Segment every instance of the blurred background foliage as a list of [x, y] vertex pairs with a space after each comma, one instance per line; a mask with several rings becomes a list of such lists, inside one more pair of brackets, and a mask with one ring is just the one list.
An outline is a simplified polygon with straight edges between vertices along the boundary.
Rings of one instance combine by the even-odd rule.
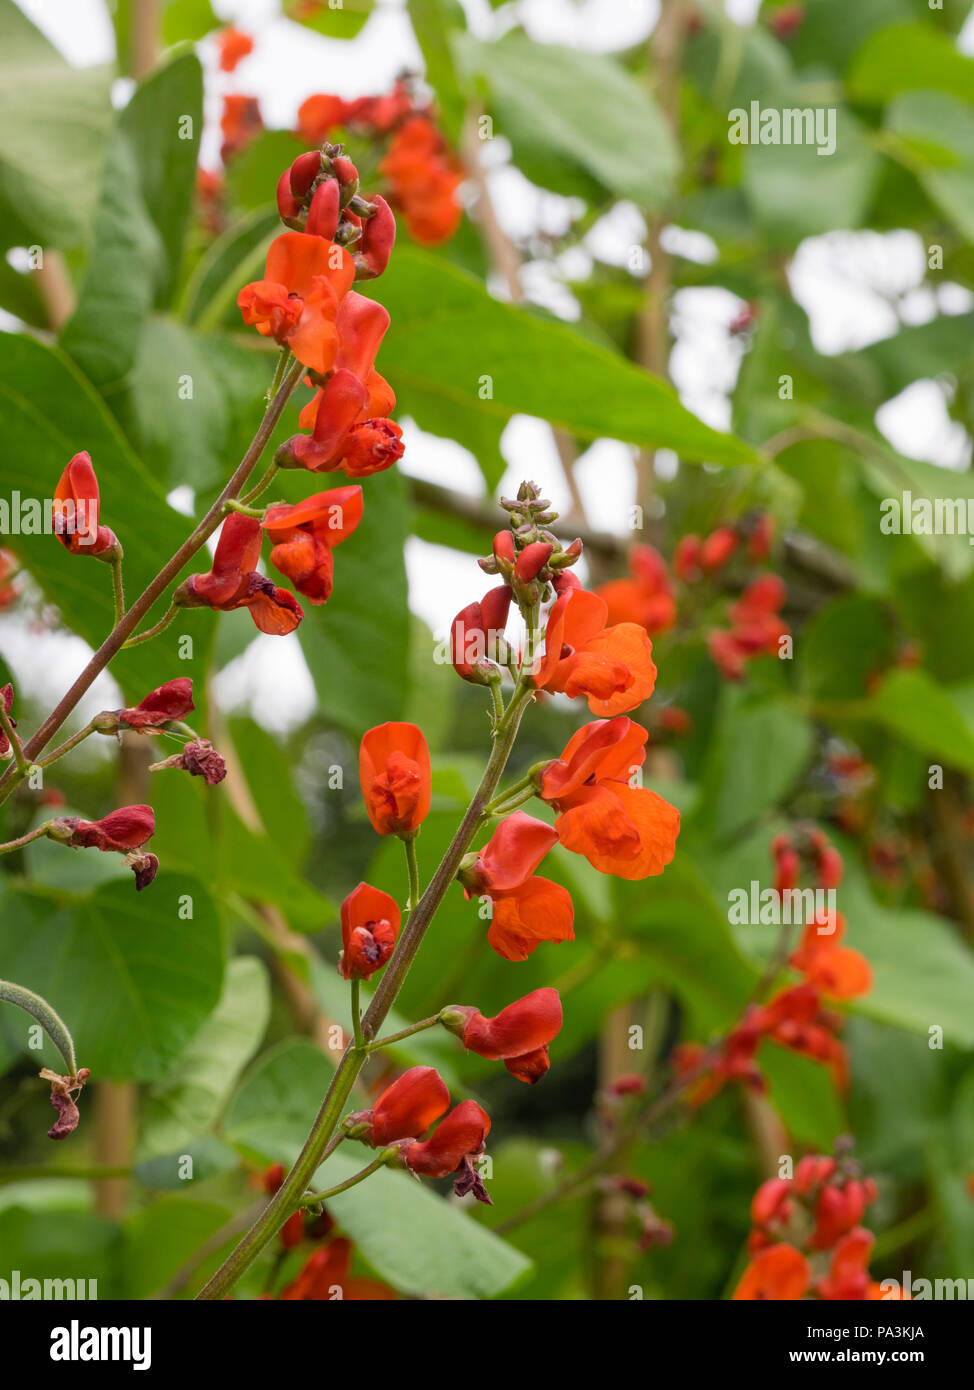
[[[470, 1211], [388, 1172], [333, 1203], [361, 1266], [408, 1295], [529, 1298], [719, 1298], [743, 1266], [750, 1197], [774, 1153], [825, 1150], [845, 1131], [880, 1188], [874, 1278], [903, 1270], [966, 1278], [974, 1266], [974, 907], [970, 887], [974, 750], [974, 552], [965, 537], [880, 534], [879, 501], [888, 496], [974, 498], [968, 451], [953, 469], [897, 450], [876, 422], [880, 408], [918, 382], [938, 383], [951, 421], [969, 435], [974, 407], [974, 62], [956, 42], [971, 5], [953, 0], [934, 10], [902, 0], [808, 0], [794, 29], [770, 2], [743, 24], [716, 3], [667, 3], [647, 42], [609, 52], [537, 41], [509, 3], [490, 37], [451, 0], [409, 0], [407, 10], [445, 136], [467, 161], [468, 214], [452, 241], [420, 247], [403, 227], [389, 273], [369, 288], [393, 317], [378, 365], [398, 393], [397, 417], [468, 452], [483, 476], [472, 500], [399, 469], [367, 480], [365, 521], [338, 554], [335, 593], [293, 636], [314, 683], [315, 709], [299, 721], [259, 720], [219, 698], [220, 676], [254, 640], [246, 616], [195, 613], [111, 666], [128, 702], [175, 675], [193, 676], [197, 727], [229, 755], [232, 775], [218, 793], [167, 772], [150, 783], [162, 872], [138, 900], [115, 861], [42, 842], [2, 863], [0, 973], [45, 994], [64, 1015], [94, 1076], [76, 1136], [51, 1152], [47, 1097], [19, 1017], [0, 1014], [0, 1272], [98, 1278], [101, 1297], [193, 1292], [219, 1253], [172, 1286], [186, 1259], [254, 1199], [252, 1173], [295, 1156], [332, 1072], [328, 1026], [346, 1019], [335, 906], [361, 877], [403, 898], [399, 844], [377, 846], [357, 793], [357, 740], [367, 726], [401, 717], [421, 723], [435, 755], [434, 806], [420, 838], [421, 872], [430, 875], [478, 778], [487, 732], [483, 695], [433, 659], [434, 634], [409, 608], [404, 551], [410, 536], [467, 555], [469, 580], [454, 607], [478, 597], [505, 464], [501, 438], [512, 417], [533, 416], [555, 427], [567, 468], [596, 440], [630, 445], [636, 486], [611, 527], [588, 525], [580, 506], [564, 524], [585, 534], [590, 581], [624, 574], [635, 499], [649, 539], [669, 558], [678, 539], [762, 511], [773, 515], [795, 659], [754, 661], [739, 685], [720, 678], [705, 641], [746, 576], [738, 565], [686, 597], [677, 626], [658, 640], [651, 783], [685, 812], [676, 860], [660, 879], [626, 884], [559, 850], [548, 863], [575, 898], [577, 942], [514, 967], [487, 950], [476, 910], [451, 891], [396, 1005], [399, 1025], [456, 1001], [491, 1013], [543, 983], [560, 986], [566, 1015], [549, 1076], [534, 1090], [433, 1033], [395, 1049], [395, 1064], [435, 1063], [455, 1094], [479, 1098], [492, 1115], [493, 1211]], [[11, 0], [0, 0], [1, 406], [0, 492], [49, 497], [68, 457], [84, 447], [98, 468], [104, 517], [125, 544], [127, 589], [139, 593], [216, 494], [256, 429], [275, 358], [263, 341], [242, 330], [234, 300], [279, 227], [271, 200], [279, 172], [303, 147], [289, 130], [264, 130], [228, 164], [217, 229], [195, 195], [205, 84], [195, 49], [220, 23], [207, 0], [163, 2], [148, 62], [137, 0], [116, 0], [117, 69], [72, 67]], [[653, 1185], [653, 1205], [676, 1233], [670, 1248], [640, 1252], [635, 1225], [594, 1193], [553, 1206], [500, 1239], [490, 1233], [606, 1139], [600, 1089], [621, 1071], [641, 1071], [653, 1092], [679, 1039], [711, 1039], [734, 1023], [773, 946], [773, 929], [728, 924], [728, 890], [771, 878], [770, 838], [798, 820], [824, 826], [846, 856], [839, 905], [876, 974], [873, 992], [847, 1009], [852, 1089], [840, 1096], [816, 1063], [768, 1048], [769, 1103], [758, 1109], [731, 1090], [684, 1124], [629, 1147], [620, 1162]], [[888, 292], [889, 329], [857, 350], [824, 351], [789, 276], [809, 238], [865, 232], [864, 278], [880, 235], [905, 229], [922, 249], [921, 285]], [[33, 670], [41, 639], [72, 631], [95, 647], [112, 622], [107, 576], [40, 537], [8, 537], [21, 568], [2, 626], [23, 729], [46, 713]], [[702, 422], [666, 381], [681, 292], [708, 288], [737, 296], [727, 428]], [[490, 228], [489, 186], [477, 171], [477, 117], [488, 115], [524, 180], [574, 201], [565, 230], [513, 238]], [[838, 151], [728, 143], [728, 110], [749, 104], [838, 109]], [[71, 812], [99, 816], [145, 776], [139, 743], [120, 757], [89, 745], [48, 777]], [[559, 752], [583, 714], [555, 700], [530, 713], [511, 772]], [[372, 20], [367, 0], [331, 7], [286, 2], [288, 19], [349, 45]], [[642, 229], [627, 263], [569, 255], [622, 206]], [[572, 322], [529, 300], [522, 288], [539, 265], [561, 279], [579, 308]], [[6, 839], [48, 814], [42, 795], [24, 792], [8, 804]], [[654, 725], [670, 703], [689, 712], [693, 728], [680, 738]], [[374, 187], [378, 154], [352, 132], [348, 150]], [[624, 1052], [630, 1025], [644, 1027], [644, 1050]], [[297, 501], [307, 480], [285, 478], [281, 494]], [[90, 1182], [87, 1170], [108, 1165], [125, 1176]], [[254, 1295], [268, 1274], [262, 1263], [242, 1287]], [[945, 769], [943, 790], [928, 790], [930, 765]], [[297, 430], [293, 403], [273, 442]], [[189, 1154], [195, 1179], [177, 1177], [177, 1156]]]

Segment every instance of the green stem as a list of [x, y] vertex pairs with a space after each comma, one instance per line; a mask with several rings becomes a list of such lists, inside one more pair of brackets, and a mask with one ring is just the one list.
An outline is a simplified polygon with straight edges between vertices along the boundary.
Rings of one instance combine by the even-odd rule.
[[0, 980], [0, 1001], [14, 1004], [35, 1018], [41, 1025], [60, 1054], [69, 1075], [74, 1076], [77, 1071], [74, 1042], [67, 1027], [54, 1009], [42, 997], [30, 990], [8, 981]]
[[42, 826], [16, 839], [0, 844], [0, 854], [13, 852], [46, 835], [49, 822], [45, 822]]
[[[484, 775], [438, 868], [400, 934], [398, 944], [362, 1021], [365, 1041], [372, 1040], [391, 1009], [433, 917], [448, 890], [484, 816], [484, 808], [495, 792], [514, 745], [520, 720], [534, 696], [527, 663], [504, 715], [495, 727], [493, 746]], [[346, 1102], [368, 1053], [349, 1046], [345, 1051], [300, 1155], [278, 1191], [272, 1196], [253, 1225], [198, 1296], [202, 1300], [216, 1300], [225, 1296], [300, 1202], [341, 1119]]]
[[171, 624], [179, 610], [175, 603], [171, 603], [169, 608], [161, 619], [155, 625], [138, 635], [130, 638], [122, 645], [125, 649], [139, 645], [154, 638]]
[[124, 615], [125, 609], [124, 587], [122, 569], [122, 559], [117, 554], [112, 563], [113, 590], [114, 602], [114, 626], [118, 625]]
[[41, 768], [49, 766], [69, 752], [95, 731], [95, 725], [93, 720], [73, 736], [60, 745], [51, 753], [34, 765]]
[[367, 1044], [367, 1051], [373, 1052], [396, 1043], [415, 1034], [429, 1029], [437, 1025], [440, 1021], [439, 1015], [437, 1014], [426, 1018], [393, 1034], [385, 1036]]
[[291, 351], [289, 347], [285, 346], [281, 348], [274, 376], [266, 394], [266, 400], [271, 401], [283, 383], [290, 364], [293, 360]]
[[271, 486], [279, 470], [278, 464], [274, 461], [257, 484], [240, 499], [243, 504], [249, 506]]
[[257, 508], [247, 505], [246, 502], [230, 499], [225, 504], [224, 510], [227, 512], [237, 512], [262, 521], [266, 512], [266, 508]]
[[361, 1171], [339, 1184], [329, 1189], [309, 1194], [302, 1198], [297, 1206], [308, 1206], [317, 1205], [347, 1190], [361, 1182], [379, 1169], [395, 1151], [394, 1147], [389, 1147]]
[[407, 914], [412, 912], [418, 905], [420, 898], [418, 860], [416, 846], [416, 839], [415, 835], [403, 840], [406, 858], [409, 887], [409, 893], [407, 903]]
[[8, 713], [2, 697], [0, 695], [0, 728], [7, 739], [12, 750], [18, 773], [18, 779], [22, 779], [28, 775], [30, 768], [24, 754], [20, 740], [17, 735], [14, 725]]
[[355, 1050], [360, 1052], [365, 1049], [365, 1042], [362, 1031], [360, 1000], [360, 981], [357, 977], [350, 980], [351, 988], [351, 1010]]

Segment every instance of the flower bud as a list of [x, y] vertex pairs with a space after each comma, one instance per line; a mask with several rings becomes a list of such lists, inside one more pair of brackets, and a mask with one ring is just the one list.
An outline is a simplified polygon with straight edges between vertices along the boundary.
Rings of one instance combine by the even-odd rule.
[[335, 180], [330, 179], [318, 185], [312, 197], [304, 230], [307, 235], [320, 236], [330, 241], [334, 238], [338, 227], [340, 188]]
[[524, 548], [518, 556], [515, 565], [515, 577], [522, 583], [527, 583], [537, 578], [546, 565], [554, 550], [554, 546], [549, 543], [535, 542]]
[[370, 279], [380, 276], [388, 265], [396, 239], [396, 224], [394, 214], [385, 199], [377, 195], [373, 201], [377, 211], [364, 222], [360, 246], [354, 256], [357, 279]]
[[294, 198], [300, 201], [305, 199], [309, 193], [313, 184], [321, 169], [321, 153], [317, 150], [304, 153], [297, 157], [292, 163], [288, 172], [289, 180], [289, 189]]

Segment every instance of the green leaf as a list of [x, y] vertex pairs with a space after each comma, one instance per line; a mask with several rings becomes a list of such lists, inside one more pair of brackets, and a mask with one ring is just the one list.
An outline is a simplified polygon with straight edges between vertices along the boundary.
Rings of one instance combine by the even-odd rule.
[[769, 1085], [769, 1098], [787, 1130], [790, 1137], [823, 1153], [830, 1153], [835, 1139], [845, 1128], [847, 1123], [829, 1069], [813, 1060], [767, 1042], [758, 1052], [758, 1064]]
[[710, 429], [683, 407], [671, 386], [583, 337], [565, 325], [492, 299], [481, 283], [432, 254], [404, 246], [399, 248], [380, 284], [379, 296], [392, 317], [378, 365], [397, 391], [410, 392], [418, 423], [425, 428], [428, 416], [418, 405], [426, 397], [448, 403], [454, 411], [469, 414], [478, 430], [484, 416], [505, 423], [514, 412], [539, 416], [587, 441], [607, 436], [649, 448], [670, 447], [689, 459], [730, 465], [758, 463], [760, 457], [745, 443]]
[[[5, 445], [0, 463], [0, 486], [6, 498], [25, 488], [25, 467], [29, 466], [30, 497], [51, 500], [64, 467], [78, 450], [88, 449], [99, 478], [102, 523], [113, 528], [126, 552], [124, 565], [127, 593], [137, 595], [179, 548], [191, 525], [168, 505], [159, 482], [139, 463], [97, 394], [65, 355], [25, 335], [0, 334], [0, 383]], [[108, 567], [89, 557], [70, 555], [51, 535], [12, 535], [3, 539], [33, 573], [48, 600], [58, 606], [70, 627], [97, 649], [113, 625], [112, 584]], [[169, 647], [166, 638], [118, 654], [111, 670], [128, 694], [139, 698], [159, 684], [159, 649]], [[180, 618], [179, 631], [190, 636], [206, 630], [198, 614], [187, 613]]]
[[3, 246], [38, 243], [48, 247], [76, 247], [86, 239], [97, 203], [99, 175], [113, 118], [110, 96], [111, 73], [105, 68], [72, 68], [11, 0], [0, 0], [0, 236]]
[[873, 34], [856, 56], [847, 76], [848, 91], [854, 100], [881, 106], [898, 93], [923, 89], [948, 93], [964, 101], [974, 101], [974, 60], [962, 53], [946, 38], [927, 24], [900, 24], [884, 28]]
[[122, 1262], [125, 1280], [125, 1296], [130, 1299], [147, 1299], [162, 1290], [190, 1256], [227, 1222], [231, 1213], [224, 1207], [179, 1196], [159, 1199], [129, 1219], [125, 1228]]
[[212, 1129], [243, 1069], [261, 1042], [270, 1016], [270, 990], [265, 966], [255, 957], [239, 957], [228, 963], [222, 995], [211, 1015], [167, 1074], [151, 1087], [143, 1105], [140, 1123], [142, 1138], [139, 1154], [140, 1162], [151, 1155], [175, 1155], [185, 1150], [186, 1143]]
[[356, 531], [335, 553], [335, 587], [326, 607], [320, 613], [310, 608], [297, 632], [314, 681], [322, 715], [356, 735], [372, 725], [399, 718], [409, 689], [410, 631], [403, 552], [407, 523], [405, 483], [397, 468], [365, 480], [365, 516]]
[[489, 112], [494, 122], [494, 134], [509, 138], [516, 161], [527, 176], [548, 187], [551, 168], [562, 163], [587, 174], [600, 186], [649, 210], [661, 209], [671, 196], [679, 159], [669, 131], [653, 99], [612, 57], [575, 48], [536, 43], [515, 33], [493, 44], [464, 40], [459, 51], [469, 71], [485, 77], [490, 93]]
[[907, 92], [889, 104], [885, 116], [885, 126], [904, 144], [903, 160], [913, 170], [928, 196], [967, 241], [974, 241], [974, 111], [960, 100], [943, 92]]
[[210, 246], [194, 268], [184, 291], [181, 313], [189, 323], [199, 326], [225, 326], [229, 322], [236, 328], [241, 321], [236, 299], [240, 287], [250, 279], [260, 277], [270, 243], [280, 231], [281, 225], [277, 211], [266, 210], [266, 188], [262, 205], [231, 227]]
[[373, 9], [373, 0], [344, 0], [338, 5], [327, 3], [309, 7], [300, 0], [283, 0], [283, 10], [286, 17], [327, 37], [343, 40], [353, 39], [362, 29]]
[[880, 724], [891, 733], [922, 752], [949, 766], [974, 773], [974, 737], [962, 713], [949, 694], [921, 670], [900, 669], [890, 672], [870, 699], [859, 706], [864, 716]]
[[196, 42], [218, 26], [220, 22], [213, 10], [210, 0], [166, 0], [162, 17], [162, 32], [163, 40], [166, 45], [174, 45], [186, 41]]
[[[532, 1262], [461, 1210], [407, 1174], [381, 1169], [364, 1182], [328, 1202], [335, 1219], [382, 1278], [403, 1292], [460, 1299], [492, 1299], [505, 1291], [529, 1271]], [[363, 1148], [357, 1155], [351, 1146], [336, 1152], [318, 1172], [314, 1181], [320, 1186], [337, 1184], [361, 1169], [368, 1161], [371, 1152]]]
[[453, 146], [459, 143], [467, 101], [460, 86], [451, 46], [452, 31], [458, 33], [466, 29], [465, 13], [457, 0], [408, 0], [407, 8], [411, 25], [423, 55], [426, 81], [436, 92], [439, 121]]
[[61, 343], [98, 386], [122, 379], [134, 362], [143, 318], [151, 305], [164, 306], [170, 301], [180, 272], [183, 238], [191, 206], [202, 118], [202, 73], [196, 56], [188, 53], [179, 56], [141, 83], [119, 118], [109, 151], [96, 221], [93, 245], [79, 294], [77, 310], [62, 334]]
[[291, 1038], [265, 1053], [244, 1078], [232, 1101], [223, 1125], [224, 1138], [252, 1162], [292, 1161], [304, 1143], [333, 1075], [339, 1052], [331, 1059], [307, 1039]]
[[808, 764], [814, 745], [812, 729], [805, 718], [788, 701], [769, 701], [747, 706], [734, 691], [727, 693], [724, 716], [714, 737], [701, 802], [704, 816], [719, 839], [730, 839], [778, 804], [788, 794]]
[[[163, 872], [135, 903], [133, 883], [108, 883], [89, 896], [61, 908], [28, 893], [11, 894], [0, 927], [0, 952], [8, 974], [45, 997], [70, 1001], [70, 1023], [81, 1065], [90, 1067], [95, 1077], [152, 1081], [164, 1075], [208, 1016], [219, 998], [224, 968], [223, 944], [215, 907], [199, 880]], [[191, 901], [192, 917], [182, 915]]]
[[809, 693], [839, 699], [865, 697], [869, 677], [888, 663], [894, 642], [887, 615], [881, 603], [865, 595], [854, 594], [837, 598], [816, 613], [801, 638], [798, 673], [803, 686]]

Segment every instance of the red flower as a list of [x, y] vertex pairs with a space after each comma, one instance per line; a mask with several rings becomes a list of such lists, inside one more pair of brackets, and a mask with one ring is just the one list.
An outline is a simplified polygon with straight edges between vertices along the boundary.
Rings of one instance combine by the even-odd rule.
[[[12, 685], [8, 683], [0, 689], [0, 698], [5, 712], [9, 715], [14, 699], [14, 690]], [[5, 732], [0, 728], [0, 756], [5, 758], [9, 755], [11, 747], [10, 742]], [[16, 721], [10, 719], [11, 725], [16, 729]]]
[[847, 1232], [859, 1225], [866, 1209], [877, 1197], [876, 1183], [871, 1179], [848, 1178], [844, 1180], [827, 1182], [822, 1185], [815, 1202], [815, 1226], [810, 1241], [811, 1249], [830, 1249]]
[[259, 521], [240, 512], [233, 512], [224, 520], [210, 572], [191, 576], [176, 591], [173, 602], [186, 607], [206, 606], [221, 611], [230, 611], [244, 607], [248, 608], [259, 631], [282, 636], [295, 630], [303, 615], [302, 609], [288, 591], [278, 587], [256, 571], [261, 549], [261, 525]]
[[462, 1174], [455, 1184], [455, 1192], [461, 1196], [472, 1190], [478, 1200], [491, 1204], [479, 1174], [473, 1164], [483, 1151], [486, 1138], [491, 1126], [489, 1116], [475, 1101], [468, 1100], [459, 1104], [439, 1125], [430, 1139], [424, 1142], [413, 1139], [403, 1140], [399, 1147], [399, 1162], [412, 1172], [435, 1179], [442, 1178], [461, 1169]]
[[629, 551], [630, 578], [618, 579], [600, 586], [595, 592], [607, 605], [607, 623], [614, 624], [629, 622], [642, 626], [652, 635], [670, 630], [676, 619], [676, 604], [665, 562], [659, 552], [649, 545], [636, 545]]
[[133, 729], [158, 728], [172, 720], [181, 720], [195, 708], [192, 697], [192, 680], [188, 678], [176, 678], [167, 682], [142, 699], [137, 706], [113, 712], [119, 722]]
[[442, 242], [455, 233], [463, 213], [455, 195], [462, 176], [461, 168], [448, 150], [442, 138], [427, 117], [417, 114], [407, 119], [397, 130], [379, 167], [382, 174], [388, 179], [394, 201], [401, 208], [411, 235], [419, 242], [432, 245]]
[[782, 638], [788, 635], [790, 630], [778, 613], [786, 595], [784, 585], [776, 575], [766, 574], [750, 583], [740, 600], [729, 609], [733, 627], [728, 631], [713, 631], [708, 637], [708, 648], [712, 658], [725, 678], [735, 680], [742, 678], [746, 662], [761, 654], [777, 655]]
[[532, 876], [539, 863], [558, 838], [556, 830], [518, 810], [503, 820], [484, 849], [470, 856], [458, 876], [468, 897], [487, 896], [491, 904], [491, 919], [487, 941], [498, 954], [509, 960], [525, 960], [541, 941], [561, 942], [574, 939], [572, 900], [564, 888], [546, 879]]
[[415, 1066], [405, 1072], [385, 1090], [370, 1110], [355, 1112], [347, 1117], [345, 1127], [350, 1136], [361, 1139], [375, 1149], [399, 1140], [418, 1137], [448, 1110], [450, 1102], [449, 1090], [434, 1068], [426, 1066]]
[[332, 550], [353, 532], [361, 520], [363, 509], [362, 492], [359, 486], [349, 486], [319, 493], [294, 506], [283, 504], [269, 507], [262, 524], [273, 545], [269, 559], [293, 584], [296, 589], [314, 604], [323, 604], [331, 594], [333, 582], [333, 565]]
[[286, 1301], [386, 1301], [398, 1298], [394, 1290], [373, 1280], [348, 1275], [351, 1259], [352, 1248], [349, 1240], [343, 1237], [332, 1240], [312, 1253], [295, 1279], [281, 1291], [280, 1299]]
[[473, 683], [484, 684], [497, 668], [496, 663], [503, 662], [503, 635], [506, 627], [512, 595], [512, 589], [504, 584], [491, 589], [480, 602], [472, 603], [457, 614], [451, 627], [451, 658], [454, 668], [462, 678]]
[[807, 1260], [793, 1245], [782, 1243], [763, 1250], [749, 1264], [732, 1296], [734, 1301], [753, 1300], [793, 1301], [801, 1299], [808, 1290], [811, 1280], [811, 1273]]
[[389, 895], [364, 883], [360, 883], [344, 900], [341, 906], [341, 919], [343, 946], [338, 969], [345, 979], [367, 979], [377, 970], [384, 966], [392, 954], [400, 925], [400, 912], [397, 904]]
[[361, 742], [359, 764], [361, 785], [367, 811], [374, 829], [381, 835], [395, 834], [407, 839], [415, 834], [428, 813], [431, 799], [431, 772], [428, 746], [420, 729], [411, 723], [389, 722], [367, 731]]
[[831, 1258], [828, 1274], [817, 1282], [816, 1287], [820, 1297], [825, 1300], [860, 1301], [869, 1300], [871, 1287], [868, 1270], [868, 1264], [874, 1241], [873, 1235], [865, 1228], [859, 1227], [846, 1233], [836, 1245]]
[[396, 223], [394, 215], [386, 200], [375, 194], [370, 200], [377, 210], [364, 220], [361, 238], [355, 250], [354, 257], [358, 279], [372, 279], [382, 274], [388, 265], [396, 239]]
[[217, 41], [219, 52], [219, 65], [222, 72], [233, 72], [241, 61], [253, 51], [254, 41], [251, 36], [228, 26], [217, 34]]
[[246, 324], [256, 326], [259, 332], [287, 346], [302, 363], [321, 374], [329, 372], [336, 365], [339, 337], [336, 320], [340, 306], [354, 279], [355, 269], [351, 256], [340, 246], [322, 237], [299, 232], [285, 232], [272, 242], [268, 252], [264, 279], [245, 285], [236, 298]]
[[732, 528], [725, 526], [718, 528], [708, 535], [700, 547], [697, 559], [698, 566], [706, 573], [712, 573], [724, 566], [734, 554], [738, 546], [738, 535]]
[[254, 97], [240, 94], [227, 94], [224, 99], [221, 127], [223, 138], [221, 149], [221, 158], [225, 165], [252, 142], [264, 128], [258, 100]]
[[633, 709], [653, 693], [657, 670], [652, 660], [652, 648], [645, 629], [630, 621], [607, 627], [608, 607], [600, 597], [572, 585], [557, 599], [548, 616], [545, 638], [545, 654], [533, 669], [536, 686], [575, 697], [586, 696], [591, 711], [597, 715], [610, 716]]
[[[807, 980], [825, 994], [837, 998], [855, 998], [870, 992], [873, 981], [872, 969], [868, 961], [860, 952], [840, 944], [846, 929], [845, 917], [836, 911], [834, 923], [816, 917], [806, 925], [800, 945], [790, 957], [790, 964], [805, 974]], [[834, 930], [827, 934], [820, 929], [833, 925]]]
[[462, 1039], [464, 1047], [489, 1060], [504, 1060], [508, 1072], [531, 1085], [542, 1078], [549, 1068], [548, 1045], [561, 1029], [563, 1016], [560, 996], [554, 988], [541, 988], [514, 1002], [491, 1019], [471, 1006], [450, 1006], [440, 1013], [441, 1022]]
[[99, 491], [97, 478], [88, 452], [81, 452], [73, 457], [65, 468], [55, 492], [52, 522], [54, 532], [63, 546], [73, 554], [93, 555], [109, 561], [121, 556], [121, 548], [113, 532], [108, 528], [99, 525]]
[[[97, 848], [102, 851], [112, 851], [126, 853], [138, 849], [153, 835], [155, 829], [154, 812], [150, 806], [142, 804], [117, 809], [100, 820], [92, 822], [73, 817], [60, 818], [52, 823], [60, 833], [62, 826], [65, 831], [64, 842], [72, 846]], [[59, 832], [55, 838], [63, 838]]]
[[674, 551], [673, 564], [673, 571], [679, 579], [686, 583], [693, 583], [701, 577], [700, 560], [700, 554], [702, 543], [699, 536], [692, 534], [686, 534], [678, 541]]
[[595, 721], [575, 732], [559, 759], [549, 763], [543, 771], [539, 795], [561, 813], [554, 825], [561, 843], [572, 852], [583, 854], [596, 869], [627, 879], [640, 879], [661, 873], [673, 857], [680, 824], [679, 812], [655, 792], [629, 784], [631, 776], [644, 762], [647, 732], [627, 718]]

